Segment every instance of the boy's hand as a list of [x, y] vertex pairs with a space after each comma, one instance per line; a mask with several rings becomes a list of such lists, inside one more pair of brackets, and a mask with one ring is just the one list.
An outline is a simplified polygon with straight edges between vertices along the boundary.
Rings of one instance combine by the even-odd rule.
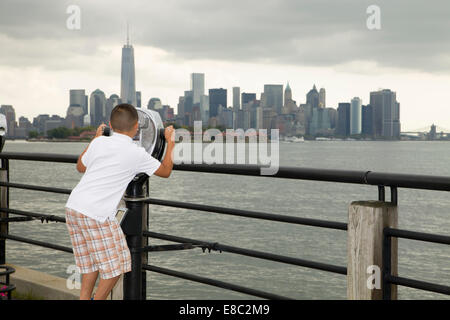
[[174, 133], [174, 129], [172, 125], [166, 127], [164, 132], [165, 138], [168, 143], [170, 142], [174, 142], [174, 136], [173, 138]]
[[103, 135], [103, 131], [106, 126], [107, 125], [103, 123], [97, 128], [95, 138], [96, 138]]

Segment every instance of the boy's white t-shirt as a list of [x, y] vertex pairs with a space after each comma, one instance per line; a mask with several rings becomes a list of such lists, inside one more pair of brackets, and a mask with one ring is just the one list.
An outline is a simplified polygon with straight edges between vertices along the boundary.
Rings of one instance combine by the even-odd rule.
[[118, 205], [128, 185], [135, 176], [139, 173], [146, 173], [149, 177], [158, 169], [161, 163], [146, 152], [144, 148], [135, 144], [130, 136], [113, 132], [111, 136], [101, 136], [94, 139], [80, 160], [87, 169], [80, 181], [72, 191], [65, 206], [81, 213], [100, 222], [104, 222], [107, 218], [115, 216]]

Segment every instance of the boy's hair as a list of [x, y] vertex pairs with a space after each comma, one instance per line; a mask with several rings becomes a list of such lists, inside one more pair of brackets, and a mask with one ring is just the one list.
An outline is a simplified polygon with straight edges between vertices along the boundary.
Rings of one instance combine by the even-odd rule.
[[117, 131], [126, 132], [131, 131], [138, 120], [138, 114], [135, 107], [129, 104], [120, 104], [114, 107], [111, 113], [110, 120], [111, 126], [113, 130]]

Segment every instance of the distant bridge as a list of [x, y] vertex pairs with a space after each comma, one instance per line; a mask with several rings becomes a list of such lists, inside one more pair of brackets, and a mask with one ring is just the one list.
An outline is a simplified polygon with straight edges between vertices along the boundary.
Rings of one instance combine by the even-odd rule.
[[[401, 134], [404, 135], [419, 135], [429, 133], [431, 129], [431, 125], [427, 127], [424, 127], [413, 130], [407, 131], [402, 131]], [[450, 129], [449, 129], [436, 125], [436, 133], [439, 133], [450, 134]]]

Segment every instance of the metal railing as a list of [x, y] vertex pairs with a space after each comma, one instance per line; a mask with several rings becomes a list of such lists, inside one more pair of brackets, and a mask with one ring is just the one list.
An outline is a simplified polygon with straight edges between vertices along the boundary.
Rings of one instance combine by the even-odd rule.
[[[283, 296], [213, 279], [147, 264], [146, 256], [149, 252], [175, 250], [183, 250], [199, 248], [203, 250], [227, 252], [240, 255], [339, 274], [347, 275], [347, 267], [238, 247], [212, 242], [147, 231], [148, 217], [143, 216], [148, 210], [148, 205], [166, 206], [257, 219], [345, 231], [348, 227], [346, 223], [260, 212], [152, 198], [148, 197], [148, 188], [140, 186], [125, 198], [128, 207], [137, 218], [127, 226], [123, 227], [132, 257], [132, 271], [124, 276], [124, 299], [146, 299], [146, 282], [145, 271], [155, 272], [210, 285], [266, 299], [290, 299]], [[281, 167], [274, 176], [260, 176], [260, 166], [250, 165], [228, 165], [182, 164], [174, 166], [174, 170], [219, 174], [228, 174], [248, 176], [257, 176], [263, 179], [291, 179], [369, 185], [378, 187], [378, 201], [385, 201], [385, 188], [390, 187], [391, 202], [397, 206], [397, 188], [404, 188], [443, 191], [450, 191], [450, 177], [381, 173], [369, 171], [331, 170], [291, 167]], [[40, 161], [62, 163], [76, 163], [78, 156], [74, 155], [18, 153], [4, 152], [0, 154], [2, 170], [8, 171], [6, 181], [0, 181], [0, 187], [6, 188], [7, 197], [2, 198], [0, 211], [3, 215], [0, 219], [3, 230], [0, 234], [0, 264], [5, 264], [5, 239], [23, 242], [65, 252], [72, 253], [71, 248], [10, 234], [7, 227], [8, 223], [38, 219], [45, 221], [65, 222], [64, 218], [53, 215], [31, 212], [9, 208], [9, 188], [14, 188], [64, 194], [70, 194], [71, 189], [32, 185], [9, 182], [9, 160]], [[390, 299], [391, 285], [397, 285], [450, 295], [450, 286], [415, 280], [392, 275], [390, 267], [391, 258], [391, 241], [392, 237], [450, 245], [450, 236], [440, 235], [389, 228], [385, 228], [383, 243], [383, 287], [383, 299]], [[170, 241], [179, 244], [145, 246], [147, 238]], [[138, 222], [147, 220], [147, 225]], [[16, 215], [12, 218], [9, 214]]]

